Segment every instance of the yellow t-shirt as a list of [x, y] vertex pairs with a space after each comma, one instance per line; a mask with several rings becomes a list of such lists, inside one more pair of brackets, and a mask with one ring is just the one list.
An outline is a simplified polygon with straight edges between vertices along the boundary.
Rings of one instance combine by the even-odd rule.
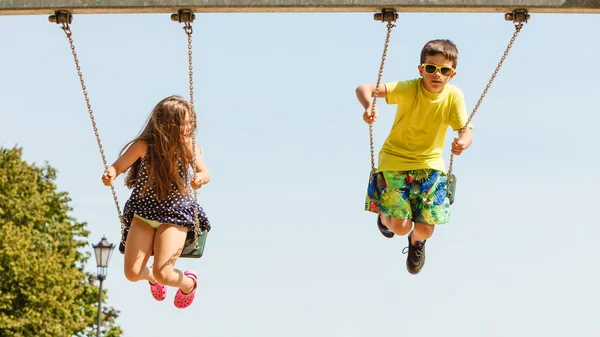
[[385, 101], [389, 104], [397, 104], [397, 111], [391, 131], [380, 151], [379, 156], [378, 171], [404, 171], [420, 169], [433, 169], [446, 172], [442, 151], [448, 125], [455, 131], [462, 129], [468, 119], [462, 90], [448, 83], [440, 94], [429, 93], [422, 85], [422, 78], [410, 80], [390, 83], [386, 83], [387, 97]]

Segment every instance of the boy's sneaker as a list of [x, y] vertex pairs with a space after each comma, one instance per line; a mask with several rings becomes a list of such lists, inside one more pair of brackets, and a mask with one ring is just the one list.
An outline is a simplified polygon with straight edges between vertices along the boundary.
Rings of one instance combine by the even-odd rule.
[[377, 221], [377, 225], [379, 230], [383, 236], [387, 238], [391, 238], [394, 237], [394, 233], [387, 228], [387, 227], [382, 224], [381, 219], [381, 215], [378, 215]]
[[403, 252], [404, 254], [408, 253], [406, 265], [408, 272], [414, 275], [418, 274], [421, 270], [424, 265], [425, 261], [425, 246], [426, 240], [419, 241], [414, 244], [411, 243], [411, 234], [408, 237], [409, 246], [404, 248]]

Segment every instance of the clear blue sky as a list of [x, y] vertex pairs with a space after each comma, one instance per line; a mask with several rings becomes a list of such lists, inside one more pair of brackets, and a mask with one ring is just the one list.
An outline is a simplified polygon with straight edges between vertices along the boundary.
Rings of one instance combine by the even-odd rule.
[[[600, 19], [597, 15], [532, 15], [475, 118], [474, 143], [454, 164], [460, 182], [450, 224], [439, 227], [427, 246], [427, 265], [416, 278], [405, 270], [405, 238], [385, 239], [376, 231], [375, 216], [362, 210], [369, 165], [368, 129], [353, 91], [359, 83], [375, 83], [386, 26], [373, 20], [371, 13], [345, 14], [198, 14], [194, 29], [196, 108], [199, 113], [199, 139], [214, 178], [198, 195], [213, 225], [203, 259], [179, 260], [178, 267], [200, 272], [196, 303], [185, 311], [173, 308], [174, 288], [163, 303], [155, 302], [146, 283], [128, 283], [123, 274], [122, 256], [115, 251], [105, 284], [111, 305], [122, 311], [118, 321], [128, 337], [178, 335], [217, 337], [372, 337], [395, 336], [517, 337], [600, 336], [600, 278], [596, 189], [600, 187], [598, 175], [598, 67]], [[116, 244], [121, 234], [110, 190], [101, 184], [102, 164], [64, 33], [44, 16], [0, 17], [0, 100], [0, 146], [23, 146], [26, 160], [40, 164], [46, 161], [59, 170], [58, 188], [71, 194], [74, 217], [88, 222], [94, 244], [104, 235]], [[72, 28], [106, 154], [112, 163], [121, 148], [138, 133], [152, 107], [162, 98], [173, 93], [188, 96], [186, 39], [181, 27], [166, 15], [138, 15], [76, 16]], [[452, 81], [464, 91], [470, 112], [480, 95], [515, 28], [499, 14], [402, 14], [392, 36], [384, 81], [415, 78], [420, 48], [431, 38], [449, 38], [456, 42], [460, 51], [458, 74]], [[393, 121], [394, 107], [379, 101], [380, 117], [374, 128], [378, 151]], [[130, 194], [119, 178], [117, 192], [122, 206]], [[95, 272], [94, 260], [86, 268]]]

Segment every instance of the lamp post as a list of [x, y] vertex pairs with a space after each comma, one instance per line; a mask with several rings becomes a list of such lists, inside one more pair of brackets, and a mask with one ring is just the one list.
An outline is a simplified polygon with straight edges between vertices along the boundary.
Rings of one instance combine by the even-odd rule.
[[101, 241], [97, 244], [93, 246], [97, 264], [97, 277], [100, 283], [99, 287], [98, 304], [97, 331], [97, 337], [100, 337], [101, 318], [102, 308], [101, 309], [102, 301], [102, 286], [107, 274], [107, 270], [111, 255], [114, 248], [114, 244], [109, 243], [104, 236]]

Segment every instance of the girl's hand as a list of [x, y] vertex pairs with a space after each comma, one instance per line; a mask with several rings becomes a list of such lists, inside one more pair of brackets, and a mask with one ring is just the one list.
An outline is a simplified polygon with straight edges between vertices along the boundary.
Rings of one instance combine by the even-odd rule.
[[102, 181], [105, 186], [110, 186], [112, 185], [114, 180], [116, 177], [116, 170], [114, 166], [109, 166], [104, 172], [102, 176]]
[[192, 188], [196, 190], [197, 189], [201, 188], [206, 182], [206, 178], [203, 172], [196, 172], [192, 178], [191, 183]]

